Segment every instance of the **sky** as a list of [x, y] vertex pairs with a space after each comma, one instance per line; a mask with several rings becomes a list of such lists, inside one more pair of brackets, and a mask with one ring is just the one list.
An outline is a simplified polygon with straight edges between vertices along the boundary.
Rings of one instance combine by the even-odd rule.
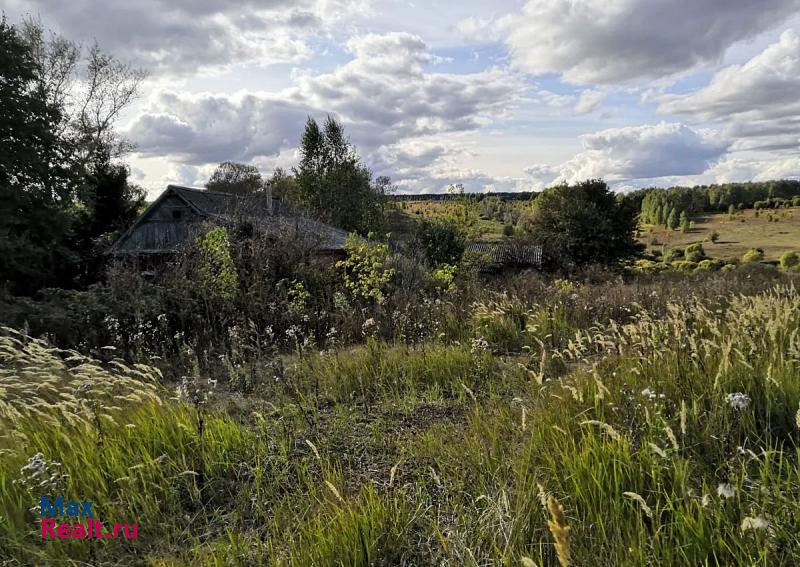
[[117, 129], [136, 146], [126, 158], [135, 180], [155, 196], [169, 183], [202, 186], [221, 161], [251, 163], [267, 178], [277, 167], [290, 168], [298, 162], [297, 146], [306, 118], [337, 117], [375, 175], [389, 175], [400, 193], [436, 193], [460, 182], [467, 191], [531, 191], [559, 183], [601, 177], [619, 192], [634, 188], [800, 177], [800, 0], [503, 0], [497, 1], [293, 0], [4, 0], [3, 10], [12, 22], [30, 14], [55, 32], [88, 45], [97, 40], [102, 49], [149, 72], [139, 97], [121, 119]]

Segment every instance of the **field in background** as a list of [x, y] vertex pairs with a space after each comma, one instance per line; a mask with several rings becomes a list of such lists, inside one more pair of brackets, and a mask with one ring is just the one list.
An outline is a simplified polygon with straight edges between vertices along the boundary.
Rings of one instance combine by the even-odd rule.
[[479, 202], [467, 202], [463, 200], [441, 201], [432, 201], [406, 201], [396, 202], [388, 215], [388, 228], [392, 234], [401, 238], [413, 231], [414, 224], [419, 221], [446, 218], [456, 219], [466, 232], [470, 240], [482, 242], [495, 242], [503, 239], [504, 224], [514, 224], [515, 217], [529, 205], [527, 201], [506, 201], [502, 204], [508, 211], [509, 218], [505, 219], [500, 215], [496, 218], [489, 218], [483, 213]]
[[[662, 227], [642, 226], [640, 241], [647, 246], [649, 250], [662, 252], [668, 248], [683, 247], [694, 242], [703, 242], [706, 254], [711, 257], [723, 259], [740, 259], [745, 252], [752, 248], [763, 248], [766, 261], [776, 261], [784, 251], [800, 251], [800, 208], [761, 210], [757, 217], [754, 209], [735, 212], [732, 219], [727, 213], [713, 214], [693, 219], [695, 225], [686, 234], [678, 230], [670, 231]], [[708, 241], [713, 232], [719, 233], [719, 239], [715, 244]]]
[[[760, 210], [757, 217], [754, 209], [737, 211], [732, 218], [727, 213], [711, 214], [693, 218], [694, 225], [686, 234], [678, 230], [667, 230], [662, 226], [642, 225], [640, 232], [640, 241], [652, 252], [664, 252], [667, 248], [682, 247], [695, 242], [703, 242], [706, 253], [710, 257], [728, 260], [740, 259], [750, 248], [760, 248], [764, 250], [766, 261], [777, 261], [782, 253], [788, 251], [800, 251], [800, 207], [786, 209]], [[462, 203], [454, 201], [407, 201], [396, 203], [388, 215], [388, 230], [396, 237], [402, 240], [410, 235], [416, 222], [423, 219], [451, 218], [457, 219], [473, 241], [494, 242], [503, 240], [504, 221], [487, 218], [481, 212], [479, 203]], [[518, 214], [531, 205], [523, 201], [505, 202], [505, 206]], [[710, 243], [710, 236], [715, 232], [719, 234], [717, 243]]]

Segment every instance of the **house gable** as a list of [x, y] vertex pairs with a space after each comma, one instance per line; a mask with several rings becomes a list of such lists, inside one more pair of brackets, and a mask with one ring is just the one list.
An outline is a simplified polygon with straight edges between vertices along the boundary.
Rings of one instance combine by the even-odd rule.
[[160, 195], [112, 247], [111, 254], [153, 254], [174, 252], [178, 246], [188, 235], [192, 224], [204, 220], [207, 216], [170, 186], [165, 192]]

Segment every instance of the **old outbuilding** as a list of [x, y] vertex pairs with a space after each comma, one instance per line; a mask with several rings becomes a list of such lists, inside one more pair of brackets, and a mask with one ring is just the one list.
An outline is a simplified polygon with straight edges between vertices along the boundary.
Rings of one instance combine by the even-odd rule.
[[276, 239], [287, 238], [297, 241], [301, 240], [317, 254], [338, 256], [344, 253], [347, 232], [319, 221], [272, 198], [269, 193], [243, 196], [173, 185], [169, 185], [163, 193], [143, 212], [135, 222], [117, 241], [110, 250], [110, 254], [118, 257], [131, 256], [158, 256], [173, 255], [188, 238], [195, 234], [204, 223], [232, 226], [245, 222]]

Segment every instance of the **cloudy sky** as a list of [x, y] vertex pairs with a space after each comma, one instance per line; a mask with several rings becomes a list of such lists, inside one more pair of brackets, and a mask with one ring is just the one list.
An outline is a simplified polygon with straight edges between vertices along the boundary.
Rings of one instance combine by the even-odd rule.
[[141, 97], [119, 126], [138, 148], [128, 159], [136, 179], [155, 194], [168, 182], [202, 185], [218, 162], [229, 160], [256, 164], [266, 176], [276, 167], [296, 164], [296, 147], [306, 117], [333, 114], [345, 123], [347, 132], [376, 174], [388, 174], [403, 192], [441, 192], [449, 183], [462, 183], [468, 191], [535, 190], [556, 182], [602, 177], [617, 188], [800, 177], [800, 0], [501, 0], [497, 1], [293, 0], [4, 0], [4, 10], [13, 22], [24, 14], [39, 16], [45, 25], [66, 36], [88, 43], [96, 39], [104, 49], [150, 71]]

